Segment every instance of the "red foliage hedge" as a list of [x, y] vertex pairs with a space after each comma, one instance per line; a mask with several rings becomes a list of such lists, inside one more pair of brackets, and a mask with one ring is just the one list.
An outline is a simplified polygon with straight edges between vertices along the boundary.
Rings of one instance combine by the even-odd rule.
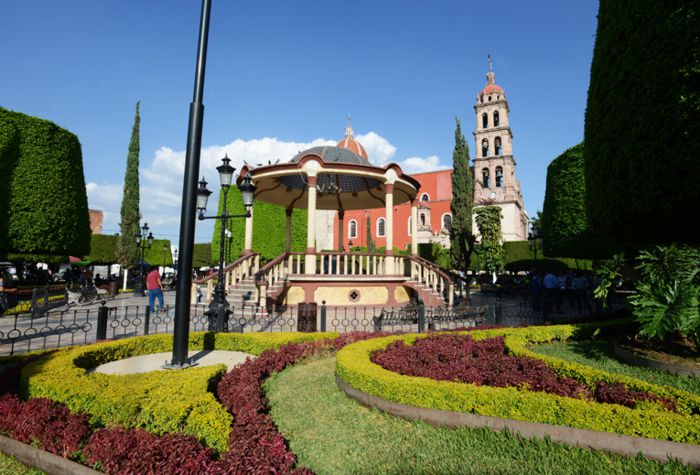
[[89, 417], [84, 414], [72, 414], [65, 406], [44, 398], [35, 398], [25, 402], [20, 401], [15, 395], [6, 394], [0, 397], [0, 432], [14, 439], [27, 444], [35, 444], [47, 451], [68, 458], [77, 456], [82, 442], [90, 432]]
[[412, 345], [407, 345], [402, 341], [397, 341], [372, 355], [372, 361], [386, 369], [405, 375], [425, 377], [438, 380], [468, 382], [473, 384], [501, 387], [519, 387], [531, 390], [605, 403], [619, 404], [633, 408], [638, 401], [649, 401], [661, 403], [670, 410], [675, 411], [675, 401], [646, 392], [631, 390], [621, 383], [607, 383], [599, 380], [593, 389], [584, 383], [568, 377], [559, 377], [554, 370], [538, 359], [525, 357], [507, 356], [502, 336], [476, 341], [470, 335], [431, 335], [425, 338], [419, 339]]

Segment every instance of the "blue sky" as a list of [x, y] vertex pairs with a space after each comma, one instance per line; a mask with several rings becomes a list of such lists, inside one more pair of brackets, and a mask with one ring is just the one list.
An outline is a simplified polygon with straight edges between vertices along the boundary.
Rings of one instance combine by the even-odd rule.
[[[271, 1], [241, 2], [213, 0], [204, 100], [205, 110], [201, 172], [216, 183], [215, 167], [225, 152], [239, 169], [244, 158], [252, 164], [279, 159], [284, 161], [311, 144], [335, 142], [342, 137], [348, 111], [352, 115], [354, 130], [374, 163], [396, 162], [413, 172], [451, 166], [455, 115], [461, 119], [473, 158], [474, 101], [485, 80], [488, 53], [493, 57], [496, 82], [505, 89], [511, 109], [510, 121], [514, 136], [513, 148], [528, 213], [542, 208], [547, 164], [565, 149], [581, 141], [598, 3], [592, 0], [471, 2], [467, 1]], [[3, 64], [0, 76], [0, 106], [53, 121], [77, 134], [81, 141], [90, 206], [105, 210], [105, 233], [118, 232], [119, 203], [135, 103], [141, 100], [141, 212], [157, 236], [177, 241], [188, 111], [192, 96], [200, 1], [4, 0], [0, 6]], [[209, 241], [212, 230], [211, 222], [197, 223], [197, 241]]]

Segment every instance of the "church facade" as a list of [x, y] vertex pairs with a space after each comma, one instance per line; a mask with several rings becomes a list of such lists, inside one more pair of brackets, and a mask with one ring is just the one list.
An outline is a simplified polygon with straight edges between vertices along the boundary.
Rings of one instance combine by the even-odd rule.
[[[516, 177], [516, 162], [513, 155], [512, 134], [509, 123], [509, 108], [504, 89], [495, 83], [495, 74], [489, 66], [486, 86], [478, 93], [474, 108], [476, 124], [473, 134], [475, 142], [473, 164], [471, 168], [474, 180], [474, 206], [498, 205], [502, 210], [502, 233], [504, 241], [527, 240], [529, 221], [525, 210], [520, 184]], [[449, 236], [452, 220], [452, 169], [410, 175], [420, 183], [418, 197], [418, 229], [411, 229], [411, 204], [407, 203], [393, 207], [393, 246], [399, 249], [406, 249], [410, 245], [414, 231], [418, 236], [418, 243], [438, 243], [448, 248], [450, 243]], [[386, 222], [385, 208], [356, 211], [345, 211], [343, 217], [344, 225], [342, 241], [344, 249], [367, 246], [368, 229], [377, 248], [386, 247]], [[339, 240], [333, 235], [339, 224], [338, 212], [326, 212], [317, 222], [316, 237], [318, 249], [331, 250]], [[361, 144], [354, 139], [352, 127], [348, 126], [344, 137], [337, 145], [368, 157]], [[478, 230], [473, 222], [473, 231], [478, 237]]]

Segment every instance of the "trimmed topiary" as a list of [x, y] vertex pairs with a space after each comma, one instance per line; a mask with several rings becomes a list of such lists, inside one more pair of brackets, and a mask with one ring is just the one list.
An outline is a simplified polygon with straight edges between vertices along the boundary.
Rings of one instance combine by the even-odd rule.
[[586, 208], [591, 227], [595, 232], [632, 247], [679, 242], [697, 245], [700, 241], [700, 214], [697, 210], [700, 194], [695, 178], [700, 175], [700, 50], [700, 3], [694, 2], [615, 0], [601, 0], [585, 118], [585, 152]]
[[0, 259], [63, 262], [69, 255], [82, 256], [88, 253], [90, 246], [90, 232], [87, 199], [83, 170], [81, 146], [76, 135], [48, 121], [0, 108], [0, 200], [6, 212], [0, 213]]

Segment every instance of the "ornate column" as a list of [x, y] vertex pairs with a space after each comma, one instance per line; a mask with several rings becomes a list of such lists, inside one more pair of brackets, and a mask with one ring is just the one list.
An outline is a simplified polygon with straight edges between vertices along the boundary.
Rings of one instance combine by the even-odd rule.
[[344, 214], [345, 214], [344, 210], [338, 210], [338, 241], [337, 250], [341, 252], [344, 248]]
[[316, 192], [317, 176], [313, 175], [314, 176], [308, 176], [308, 201], [307, 210], [308, 214], [307, 221], [307, 244], [305, 260], [305, 274], [315, 274], [316, 272], [315, 226], [316, 204]]
[[411, 224], [412, 228], [411, 243], [411, 255], [415, 256], [418, 255], [418, 200], [414, 199], [411, 204]]
[[393, 183], [384, 183], [385, 199], [385, 224], [386, 248], [385, 252], [386, 256], [385, 265], [385, 273], [389, 275], [395, 274], [393, 254], [393, 190], [394, 186]]
[[291, 252], [291, 236], [292, 216], [293, 208], [286, 208], [286, 222], [285, 245], [285, 252]]
[[253, 217], [254, 205], [250, 210], [250, 217], [245, 218], [245, 237], [243, 255], [248, 255], [252, 253], [253, 228]]

